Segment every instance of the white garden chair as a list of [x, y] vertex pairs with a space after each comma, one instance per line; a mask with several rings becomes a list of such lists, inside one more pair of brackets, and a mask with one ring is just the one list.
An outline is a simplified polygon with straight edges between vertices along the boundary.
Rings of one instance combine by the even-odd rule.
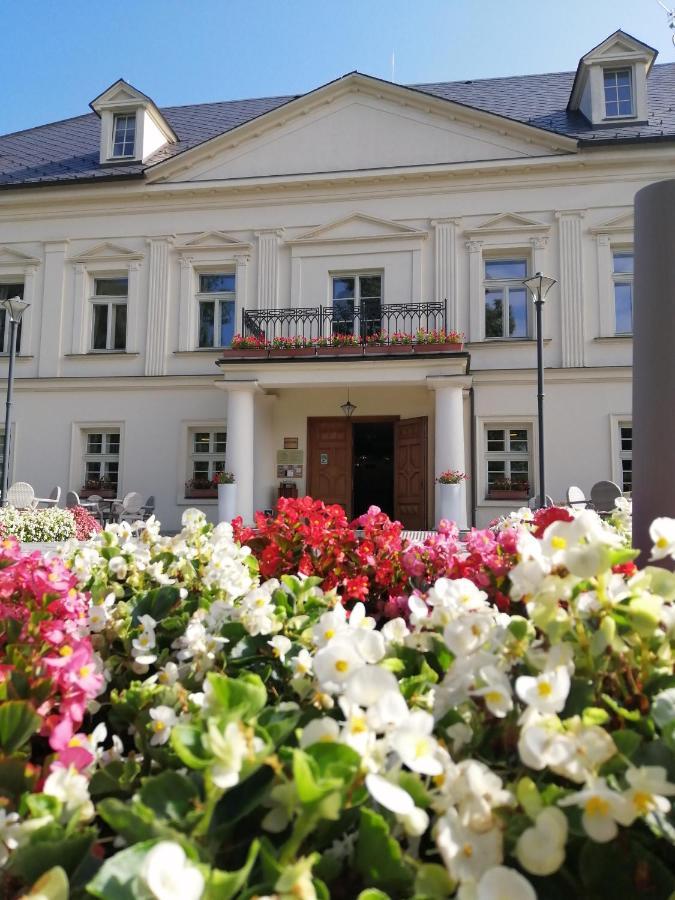
[[42, 505], [46, 507], [54, 506], [58, 506], [61, 494], [61, 487], [56, 485], [52, 490], [48, 498], [36, 498], [36, 503], [38, 506]]
[[622, 496], [622, 492], [618, 485], [610, 481], [598, 481], [591, 489], [591, 500], [596, 511], [601, 515], [609, 515], [614, 511], [616, 499]]
[[114, 517], [117, 522], [135, 520], [143, 518], [143, 496], [137, 492], [130, 492], [125, 495], [121, 502], [113, 503], [111, 511]]
[[81, 500], [79, 496], [75, 491], [69, 490], [66, 496], [66, 507], [70, 508], [78, 506], [82, 507], [92, 512], [96, 508], [97, 504], [94, 504], [87, 500]]
[[567, 491], [567, 505], [573, 507], [587, 508], [591, 506], [591, 501], [586, 498], [582, 489], [577, 486], [570, 486]]
[[18, 509], [32, 509], [36, 507], [37, 503], [33, 487], [29, 484], [24, 482], [16, 482], [8, 488], [7, 495], [7, 504]]

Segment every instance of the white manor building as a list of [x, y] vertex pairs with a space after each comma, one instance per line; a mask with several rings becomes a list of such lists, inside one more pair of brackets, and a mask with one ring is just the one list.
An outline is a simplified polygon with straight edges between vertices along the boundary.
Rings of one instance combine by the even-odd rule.
[[[410, 528], [434, 526], [436, 476], [448, 467], [467, 471], [466, 520], [481, 526], [537, 493], [534, 312], [521, 281], [538, 270], [558, 279], [545, 307], [547, 493], [560, 500], [571, 483], [585, 488], [606, 477], [630, 490], [633, 200], [637, 189], [675, 174], [675, 64], [654, 65], [655, 50], [619, 30], [585, 55], [574, 72], [404, 87], [354, 72], [303, 95], [159, 109], [151, 99], [121, 79], [92, 101], [90, 114], [0, 137], [0, 298], [20, 294], [31, 304], [21, 324], [9, 480], [29, 481], [42, 497], [55, 485], [80, 492], [135, 491], [156, 497], [158, 518], [175, 529], [186, 506], [199, 506], [215, 519], [218, 505], [208, 482], [220, 468], [235, 471], [239, 511], [249, 522], [255, 509], [273, 508], [281, 488], [343, 504], [354, 516], [375, 502]], [[234, 333], [315, 338], [350, 333], [360, 342], [377, 330], [414, 332], [418, 327], [456, 329], [467, 335], [463, 350], [430, 354], [421, 345], [348, 355], [239, 359], [227, 350]], [[6, 374], [7, 326], [0, 318], [1, 368]], [[349, 419], [340, 410], [348, 397], [357, 409]]]

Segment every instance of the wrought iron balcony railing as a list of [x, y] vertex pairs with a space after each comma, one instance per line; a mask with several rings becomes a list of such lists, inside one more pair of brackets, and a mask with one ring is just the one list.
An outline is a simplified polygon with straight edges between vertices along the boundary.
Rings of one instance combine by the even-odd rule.
[[347, 304], [343, 299], [339, 305], [298, 308], [242, 310], [242, 336], [261, 338], [271, 343], [275, 338], [303, 338], [310, 340], [339, 334], [356, 336], [363, 343], [373, 334], [385, 332], [390, 336], [396, 333], [414, 334], [421, 329], [428, 331], [447, 329], [445, 301], [415, 302], [392, 304], [383, 304], [379, 301], [362, 300], [360, 305]]

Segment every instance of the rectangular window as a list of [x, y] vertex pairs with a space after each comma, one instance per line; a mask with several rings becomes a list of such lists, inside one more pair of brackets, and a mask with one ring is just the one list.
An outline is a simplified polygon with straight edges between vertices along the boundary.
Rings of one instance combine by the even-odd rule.
[[510, 426], [492, 425], [486, 426], [485, 436], [486, 492], [488, 498], [499, 499], [513, 499], [505, 496], [508, 492], [518, 498], [526, 499], [529, 495], [531, 486], [531, 433], [530, 426], [517, 424]]
[[615, 315], [615, 329], [617, 334], [631, 334], [633, 330], [633, 281], [634, 257], [632, 249], [613, 252], [613, 284]]
[[227, 272], [216, 274], [199, 274], [198, 308], [199, 312], [199, 326], [198, 347], [203, 348], [229, 347], [235, 331], [235, 272]]
[[632, 79], [631, 69], [618, 69], [616, 70], [604, 70], [604, 82], [605, 114], [606, 118], [617, 118], [633, 116]]
[[332, 277], [332, 301], [333, 309], [332, 330], [333, 334], [359, 334], [363, 338], [382, 330], [382, 274], [363, 274], [345, 274]]
[[120, 429], [107, 429], [105, 430], [88, 430], [84, 432], [84, 468], [85, 474], [83, 487], [90, 491], [108, 490], [116, 492], [118, 485], [120, 450]]
[[113, 157], [133, 157], [135, 152], [136, 116], [134, 112], [131, 114], [118, 114], [114, 116], [113, 123]]
[[484, 264], [485, 286], [485, 338], [527, 338], [529, 334], [527, 292], [522, 280], [527, 278], [528, 262], [524, 259], [486, 259]]
[[189, 433], [189, 479], [186, 485], [186, 497], [195, 496], [195, 491], [207, 491], [210, 495], [217, 496], [217, 490], [212, 481], [217, 473], [224, 470], [227, 438], [226, 431], [221, 428], [192, 428]]
[[[4, 310], [0, 309], [0, 353], [9, 353], [10, 349], [10, 330], [9, 314]], [[23, 298], [23, 291], [24, 287], [22, 283], [6, 283], [0, 285], [0, 301], [17, 297]], [[20, 353], [21, 333], [22, 322], [20, 322], [17, 328], [16, 335], [16, 352]]]
[[632, 491], [632, 422], [619, 422], [619, 451], [621, 471], [621, 485], [623, 493]]
[[92, 318], [92, 328], [91, 349], [97, 351], [124, 351], [126, 346], [128, 277], [107, 277], [95, 279]]

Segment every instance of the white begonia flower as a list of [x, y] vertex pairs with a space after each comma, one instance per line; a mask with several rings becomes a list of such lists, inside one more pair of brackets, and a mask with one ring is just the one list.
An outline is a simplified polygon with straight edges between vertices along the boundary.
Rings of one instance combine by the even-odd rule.
[[283, 664], [285, 661], [285, 657], [291, 648], [293, 643], [285, 636], [277, 635], [267, 642], [272, 648], [274, 656], [278, 658]]
[[379, 666], [373, 665], [365, 665], [355, 671], [348, 680], [345, 689], [345, 696], [352, 702], [361, 706], [368, 708], [374, 704], [384, 695], [393, 691], [399, 694], [398, 681], [392, 672]]
[[410, 622], [413, 627], [416, 627], [427, 619], [429, 615], [429, 608], [423, 599], [414, 593], [408, 600], [408, 608], [410, 612]]
[[155, 662], [157, 658], [157, 654], [153, 652], [156, 645], [156, 638], [154, 630], [150, 629], [142, 629], [138, 637], [132, 640], [132, 655], [134, 659], [139, 665], [146, 666]]
[[471, 580], [463, 578], [457, 579], [439, 578], [427, 594], [427, 601], [433, 609], [432, 618], [433, 624], [444, 626], [461, 614], [490, 609], [486, 593], [478, 588]]
[[596, 771], [618, 751], [611, 736], [604, 728], [595, 725], [585, 726], [578, 715], [565, 720], [564, 726], [566, 735], [570, 740], [568, 756], [558, 763], [550, 766], [551, 770], [577, 783], [583, 783], [592, 774]]
[[91, 604], [89, 608], [87, 623], [89, 630], [94, 633], [99, 633], [104, 630], [109, 619], [109, 614], [104, 604]]
[[482, 667], [479, 674], [482, 684], [469, 692], [473, 696], [482, 697], [489, 711], [497, 717], [502, 718], [508, 714], [513, 708], [513, 703], [510, 682], [507, 676], [494, 665]]
[[660, 517], [653, 520], [649, 530], [650, 538], [653, 544], [650, 561], [655, 561], [669, 557], [674, 558], [675, 550], [675, 519], [666, 517]]
[[215, 759], [211, 772], [212, 781], [218, 788], [225, 789], [231, 787], [238, 783], [241, 770], [246, 757], [254, 757], [264, 749], [264, 743], [260, 738], [254, 737], [249, 740], [238, 722], [231, 722], [226, 725], [224, 732], [220, 731], [215, 721], [210, 719], [208, 727], [207, 744]]
[[675, 796], [675, 784], [668, 782], [666, 768], [659, 766], [643, 766], [638, 768], [634, 767], [629, 768], [625, 774], [629, 787], [624, 795], [632, 805], [636, 815], [643, 816], [653, 812], [666, 814], [670, 811], [671, 805], [670, 801], [665, 798], [669, 796]]
[[410, 813], [397, 816], [398, 820], [401, 824], [409, 837], [420, 837], [425, 833], [429, 826], [429, 816], [425, 810], [416, 806]]
[[400, 815], [407, 815], [415, 809], [415, 804], [410, 794], [402, 788], [380, 775], [376, 774], [368, 774], [365, 780], [366, 788], [376, 802], [390, 811]]
[[354, 641], [340, 638], [329, 642], [317, 652], [314, 658], [314, 672], [323, 689], [330, 693], [338, 692], [355, 671], [365, 665], [363, 658], [357, 649]]
[[322, 615], [312, 630], [312, 638], [315, 645], [320, 648], [324, 646], [334, 639], [348, 628], [346, 612], [343, 605], [339, 604], [330, 611], [322, 614]]
[[108, 562], [108, 570], [110, 574], [120, 581], [125, 579], [128, 571], [127, 561], [121, 556], [113, 556]]
[[495, 828], [480, 833], [463, 826], [455, 809], [451, 808], [438, 821], [434, 831], [435, 841], [444, 863], [452, 879], [459, 882], [476, 881], [489, 869], [500, 864], [503, 858], [501, 829]]
[[443, 768], [437, 754], [439, 746], [432, 734], [434, 723], [433, 717], [429, 714], [422, 711], [412, 711], [404, 723], [393, 731], [390, 737], [390, 743], [392, 748], [398, 755], [403, 763], [413, 771], [428, 775], [441, 775]]
[[351, 628], [362, 628], [367, 630], [371, 630], [375, 629], [376, 625], [375, 619], [366, 615], [365, 605], [361, 602], [357, 602], [351, 611], [348, 621], [348, 626]]
[[456, 754], [460, 752], [463, 747], [470, 742], [473, 736], [473, 731], [470, 726], [463, 722], [457, 722], [446, 729], [446, 733], [451, 742], [451, 746], [452, 752]]
[[11, 813], [7, 813], [5, 809], [0, 808], [0, 870], [4, 867], [9, 857], [9, 853], [14, 850], [19, 846], [21, 839], [21, 824], [19, 815], [15, 812]]
[[155, 900], [200, 900], [204, 892], [205, 882], [202, 873], [187, 858], [184, 850], [178, 843], [171, 841], [160, 841], [152, 847], [143, 860], [139, 875], [139, 879]]
[[94, 817], [95, 811], [89, 795], [88, 784], [88, 779], [71, 766], [67, 768], [57, 768], [52, 771], [46, 780], [43, 789], [43, 793], [57, 798], [63, 804], [62, 819], [67, 822], [77, 813], [80, 821], [87, 821]]
[[304, 728], [300, 740], [300, 745], [303, 749], [316, 743], [323, 742], [334, 742], [338, 740], [340, 732], [340, 728], [337, 722], [333, 718], [327, 717], [313, 719]]
[[[511, 868], [503, 866], [495, 866], [484, 873], [476, 886], [472, 899], [479, 900], [537, 900], [536, 891], [523, 875]], [[457, 900], [463, 900], [470, 895], [466, 895], [460, 890]]]
[[165, 705], [161, 705], [150, 710], [150, 716], [152, 720], [150, 724], [150, 729], [152, 733], [151, 745], [158, 746], [166, 744], [170, 738], [171, 730], [178, 722], [176, 714], [171, 707]]
[[618, 832], [618, 824], [625, 826], [632, 824], [637, 814], [633, 805], [628, 798], [609, 788], [604, 778], [591, 776], [582, 790], [569, 795], [558, 801], [559, 806], [578, 806], [583, 810], [582, 824], [589, 837], [599, 843], [609, 842], [615, 838]]
[[313, 660], [311, 654], [303, 647], [296, 656], [291, 659], [291, 663], [293, 668], [293, 672], [296, 677], [300, 677], [308, 675], [312, 672], [313, 664]]
[[405, 639], [410, 633], [410, 632], [404, 619], [400, 617], [387, 621], [382, 628], [381, 632], [387, 644], [400, 644], [404, 643]]
[[456, 808], [462, 824], [476, 831], [487, 831], [495, 825], [494, 808], [513, 806], [514, 796], [504, 788], [502, 780], [488, 766], [477, 760], [467, 759], [448, 771], [449, 778], [443, 792]]
[[368, 755], [376, 739], [374, 732], [369, 727], [364, 710], [358, 706], [352, 703], [343, 696], [339, 699], [338, 703], [343, 713], [345, 720], [340, 736], [340, 741], [355, 750], [363, 757]]
[[494, 616], [481, 613], [470, 613], [453, 620], [445, 628], [443, 634], [444, 641], [455, 657], [462, 657], [474, 653], [486, 643], [495, 629]]
[[516, 679], [515, 686], [516, 692], [521, 700], [529, 706], [544, 714], [561, 712], [565, 705], [571, 684], [569, 672], [563, 667], [558, 667], [551, 671], [546, 671], [535, 677], [529, 676], [521, 676]]
[[401, 725], [410, 717], [410, 711], [397, 685], [395, 689], [388, 690], [381, 694], [375, 702], [368, 707], [367, 718], [369, 726], [377, 733], [388, 732]]
[[359, 628], [354, 631], [352, 635], [345, 636], [345, 639], [352, 640], [357, 648], [360, 655], [366, 663], [374, 664], [378, 662], [385, 656], [386, 650], [386, 644], [381, 632]]
[[521, 761], [527, 766], [538, 771], [548, 767], [553, 768], [566, 762], [574, 752], [575, 746], [573, 738], [564, 733], [563, 727], [558, 717], [554, 715], [544, 716], [534, 709], [530, 707], [521, 718], [521, 730], [518, 742], [518, 748]]
[[178, 679], [179, 673], [178, 666], [173, 662], [169, 660], [159, 672], [157, 678], [159, 683], [166, 686], [174, 685]]
[[565, 847], [568, 831], [567, 819], [562, 811], [555, 807], [546, 807], [537, 814], [534, 826], [527, 829], [520, 835], [516, 847], [515, 854], [521, 866], [529, 873], [540, 876], [546, 876], [554, 873], [561, 867], [565, 859]]

